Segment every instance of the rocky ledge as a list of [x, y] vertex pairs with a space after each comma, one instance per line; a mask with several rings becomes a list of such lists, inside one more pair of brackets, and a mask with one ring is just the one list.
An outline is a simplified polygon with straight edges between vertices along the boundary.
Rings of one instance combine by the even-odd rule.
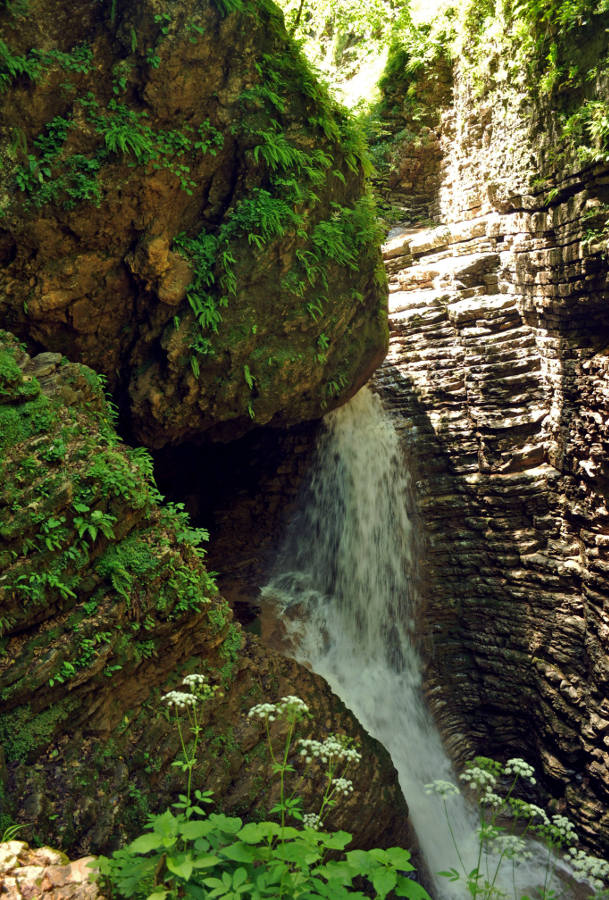
[[607, 268], [599, 247], [587, 243], [583, 224], [598, 207], [607, 175], [598, 171], [549, 206], [534, 208], [491, 213], [435, 227], [395, 229], [384, 248], [390, 284], [390, 352], [375, 381], [402, 434], [405, 456], [413, 478], [426, 548], [421, 562], [424, 587], [420, 623], [426, 647], [428, 695], [452, 754], [461, 760], [477, 752], [525, 756], [543, 769], [545, 794], [574, 821], [585, 838], [604, 852], [609, 848], [608, 783], [609, 688], [606, 555], [609, 529], [607, 454], [609, 316], [606, 308]]
[[14, 840], [0, 844], [0, 896], [6, 900], [104, 900], [97, 887], [90, 880], [93, 871], [94, 857], [86, 857], [70, 862], [64, 854], [47, 847], [33, 849], [25, 842]]

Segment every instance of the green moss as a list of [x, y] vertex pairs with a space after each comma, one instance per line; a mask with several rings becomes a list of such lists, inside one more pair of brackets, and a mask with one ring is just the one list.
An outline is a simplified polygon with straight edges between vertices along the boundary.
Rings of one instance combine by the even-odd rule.
[[71, 698], [66, 698], [38, 713], [32, 713], [30, 705], [24, 706], [3, 715], [0, 721], [0, 742], [3, 746], [7, 762], [20, 762], [29, 761], [48, 745], [60, 725], [74, 712], [79, 702]]
[[227, 634], [220, 648], [220, 656], [224, 660], [224, 664], [220, 667], [219, 672], [223, 684], [225, 688], [229, 687], [232, 681], [234, 672], [244, 641], [244, 635], [240, 627], [234, 623], [231, 623]]

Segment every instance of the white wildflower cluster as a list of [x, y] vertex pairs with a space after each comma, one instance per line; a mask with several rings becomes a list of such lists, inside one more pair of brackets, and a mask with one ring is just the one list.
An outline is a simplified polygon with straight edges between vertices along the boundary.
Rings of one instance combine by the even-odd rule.
[[299, 697], [292, 695], [288, 695], [281, 698], [280, 702], [274, 703], [263, 703], [253, 706], [248, 713], [248, 718], [259, 718], [271, 722], [285, 713], [295, 716], [300, 716], [305, 715], [309, 712], [309, 708], [305, 702]]
[[563, 843], [568, 844], [572, 844], [576, 842], [578, 838], [573, 824], [564, 816], [556, 814], [551, 817], [551, 830], [556, 838]]
[[197, 673], [193, 673], [186, 676], [183, 680], [183, 684], [192, 689], [200, 687], [206, 683], [207, 679], [205, 675]]
[[170, 691], [161, 698], [167, 705], [176, 707], [176, 710], [194, 706], [198, 703], [196, 696], [191, 693], [187, 693], [179, 691]]
[[353, 784], [351, 780], [341, 777], [332, 779], [331, 783], [333, 788], [337, 793], [341, 793], [345, 796], [349, 796], [353, 791]]
[[482, 805], [489, 806], [496, 809], [500, 808], [504, 803], [504, 799], [500, 796], [492, 791], [493, 790], [488, 789], [480, 796], [479, 801]]
[[489, 848], [492, 852], [509, 859], [521, 861], [532, 859], [532, 853], [526, 849], [527, 845], [524, 839], [516, 835], [508, 834], [501, 834], [494, 839]]
[[308, 813], [303, 816], [303, 824], [304, 826], [315, 830], [319, 830], [322, 825], [322, 821], [319, 815], [312, 813]]
[[342, 762], [346, 763], [351, 762], [358, 763], [361, 759], [361, 754], [354, 748], [349, 745], [346, 739], [335, 735], [330, 735], [322, 742], [312, 739], [300, 739], [297, 744], [301, 747], [300, 756], [304, 758], [307, 763], [311, 762], [313, 758], [319, 759], [322, 763], [326, 764]]
[[478, 766], [472, 765], [458, 777], [463, 781], [472, 789], [485, 793], [490, 792], [496, 786], [497, 780], [494, 774]]
[[510, 803], [514, 814], [520, 818], [532, 820], [541, 820], [542, 826], [548, 826], [550, 821], [546, 813], [542, 808], [535, 804], [515, 798], [511, 798]]
[[268, 719], [271, 721], [275, 720], [277, 712], [277, 705], [270, 703], [264, 703], [253, 706], [248, 713], [248, 718], [253, 718]]
[[436, 794], [443, 798], [460, 794], [458, 786], [451, 782], [441, 779], [437, 779], [432, 782], [424, 785], [424, 792], [427, 794]]
[[526, 780], [532, 785], [536, 785], [536, 780], [534, 776], [534, 768], [530, 765], [520, 758], [512, 758], [505, 763], [504, 772], [507, 775], [513, 775]]
[[278, 705], [278, 709], [280, 714], [284, 712], [296, 712], [300, 714], [305, 714], [309, 713], [309, 706], [300, 698], [293, 695], [287, 695], [282, 698]]
[[604, 884], [609, 875], [609, 862], [596, 857], [589, 856], [582, 850], [571, 847], [569, 851], [569, 862], [580, 878], [586, 880], [595, 891], [600, 891], [604, 888]]

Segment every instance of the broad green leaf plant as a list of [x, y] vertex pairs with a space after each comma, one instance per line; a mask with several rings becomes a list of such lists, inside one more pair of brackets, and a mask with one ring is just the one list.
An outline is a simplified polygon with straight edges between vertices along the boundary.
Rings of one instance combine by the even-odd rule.
[[[193, 771], [200, 745], [202, 708], [217, 692], [203, 675], [191, 674], [184, 679], [184, 691], [172, 691], [163, 698], [173, 711], [182, 749], [182, 758], [174, 762], [186, 775], [186, 787], [178, 802], [161, 814], [150, 816], [147, 831], [111, 857], [100, 856], [96, 862], [103, 891], [107, 897], [159, 900], [218, 898], [222, 900], [261, 900], [265, 898], [300, 898], [304, 900], [378, 897], [406, 897], [412, 900], [431, 900], [425, 889], [410, 877], [414, 870], [409, 851], [399, 848], [345, 851], [351, 840], [349, 832], [324, 830], [323, 823], [328, 810], [354, 789], [347, 771], [360, 762], [361, 756], [348, 737], [331, 734], [322, 741], [297, 737], [298, 726], [311, 716], [307, 706], [299, 697], [286, 696], [276, 703], [261, 703], [251, 708], [247, 718], [264, 726], [273, 773], [279, 780], [279, 800], [270, 812], [277, 820], [244, 823], [242, 818], [207, 812], [205, 806], [212, 802], [210, 792], [193, 789]], [[315, 759], [323, 764], [326, 784], [317, 811], [304, 812], [301, 799], [286, 792], [286, 774], [305, 770]], [[280, 750], [273, 746], [271, 734], [275, 720], [280, 720], [285, 737]]]

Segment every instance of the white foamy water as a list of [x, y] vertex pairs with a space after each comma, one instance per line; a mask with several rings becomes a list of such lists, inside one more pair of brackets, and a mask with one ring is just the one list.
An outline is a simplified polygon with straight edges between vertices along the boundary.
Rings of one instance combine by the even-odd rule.
[[[429, 872], [460, 867], [439, 798], [425, 794], [424, 785], [436, 779], [457, 781], [422, 696], [420, 659], [413, 643], [415, 536], [407, 513], [408, 483], [395, 430], [378, 397], [365, 387], [351, 402], [327, 417], [308, 493], [298, 514], [290, 524], [271, 579], [262, 592], [263, 601], [272, 603], [287, 628], [292, 655], [324, 677], [366, 729], [386, 747], [392, 757]], [[461, 796], [449, 799], [451, 822], [467, 872], [476, 866], [478, 817]], [[437, 876], [434, 880], [434, 895], [439, 900], [466, 897], [466, 891]], [[512, 896], [510, 864], [510, 881], [505, 887]]]

